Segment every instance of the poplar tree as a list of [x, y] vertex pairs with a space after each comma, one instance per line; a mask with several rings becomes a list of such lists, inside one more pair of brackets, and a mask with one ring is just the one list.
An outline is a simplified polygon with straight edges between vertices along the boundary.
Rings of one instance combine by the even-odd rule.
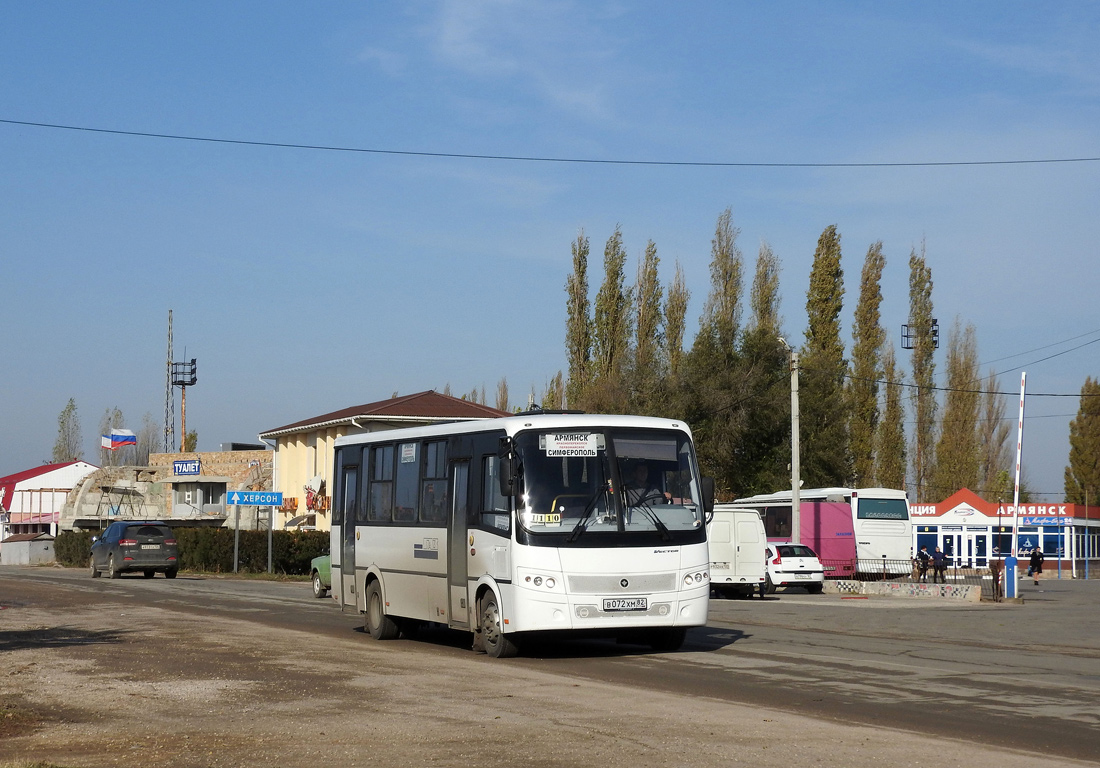
[[738, 476], [739, 495], [773, 492], [789, 486], [790, 440], [791, 411], [790, 406], [790, 356], [780, 339], [779, 261], [767, 242], [762, 242], [759, 250], [750, 295], [750, 314], [741, 348], [741, 360], [749, 399], [745, 403], [744, 429], [741, 449], [736, 455], [735, 471]]
[[883, 354], [883, 364], [884, 390], [882, 416], [876, 431], [876, 442], [874, 484], [881, 487], [904, 490], [906, 477], [906, 444], [904, 424], [904, 408], [902, 402], [903, 374], [898, 370], [893, 344], [887, 341]]
[[937, 445], [932, 491], [937, 499], [943, 499], [962, 488], [977, 488], [980, 461], [977, 426], [981, 400], [978, 388], [981, 384], [975, 330], [972, 324], [963, 325], [957, 318], [950, 331], [947, 355], [947, 389], [939, 439]]
[[541, 399], [541, 408], [549, 410], [559, 410], [564, 408], [565, 386], [562, 371], [559, 370], [548, 384]]
[[150, 454], [154, 452], [163, 433], [161, 426], [147, 411], [143, 416], [141, 429], [137, 434], [136, 454], [134, 458], [134, 463], [139, 466], [148, 466]]
[[633, 300], [633, 288], [625, 288], [625, 266], [626, 256], [620, 228], [618, 226], [606, 243], [604, 255], [604, 279], [596, 298], [592, 336], [594, 373], [591, 379], [592, 386], [588, 399], [592, 410], [599, 412], [621, 412], [626, 408], [627, 402], [623, 376], [632, 333], [631, 308]]
[[880, 308], [882, 300], [881, 279], [885, 264], [881, 240], [869, 247], [862, 270], [859, 301], [855, 311], [851, 371], [848, 388], [850, 408], [849, 434], [852, 457], [852, 487], [865, 487], [874, 475], [874, 442], [878, 419], [878, 380], [881, 375], [881, 352], [885, 337], [880, 321]]
[[933, 335], [932, 277], [925, 259], [925, 248], [923, 242], [920, 255], [913, 249], [910, 256], [910, 305], [909, 328], [913, 341], [913, 352], [912, 361], [914, 390], [912, 398], [915, 418], [913, 433], [913, 477], [915, 498], [920, 501], [929, 500], [926, 496], [930, 491], [934, 458], [935, 423], [937, 406], [933, 382], [935, 368], [934, 357], [936, 341]]
[[70, 398], [68, 402], [58, 417], [58, 433], [52, 451], [51, 459], [55, 463], [60, 463], [81, 460], [83, 456], [83, 440], [79, 416], [74, 398]]
[[661, 306], [663, 291], [658, 278], [659, 259], [656, 246], [651, 239], [647, 244], [642, 261], [639, 265], [635, 289], [636, 305], [634, 326], [636, 330], [631, 381], [631, 412], [649, 414], [655, 405], [655, 396], [661, 382], [664, 378], [662, 313]]
[[505, 411], [509, 411], [509, 391], [507, 377], [502, 377], [498, 382], [496, 392], [495, 406], [497, 410]]
[[673, 381], [679, 377], [683, 356], [683, 345], [686, 323], [686, 313], [691, 293], [687, 288], [682, 267], [677, 261], [675, 275], [667, 291], [664, 307], [664, 334], [665, 354], [669, 376]]
[[981, 396], [981, 415], [978, 428], [979, 459], [978, 480], [979, 492], [986, 501], [995, 502], [1007, 498], [1007, 494], [1012, 484], [1004, 485], [1011, 465], [1008, 441], [1011, 424], [1005, 419], [1006, 403], [1004, 397], [998, 393], [999, 381], [994, 371], [990, 370], [983, 387], [984, 391]]
[[732, 225], [731, 210], [727, 208], [718, 218], [712, 245], [710, 269], [711, 285], [701, 318], [699, 331], [685, 360], [678, 410], [698, 436], [699, 457], [705, 473], [714, 477], [718, 491], [724, 497], [738, 495], [742, 480], [737, 471], [738, 454], [744, 447], [745, 404], [750, 397], [738, 356], [737, 333], [740, 317], [743, 266], [741, 253], [736, 242], [740, 231]]
[[571, 408], [582, 407], [584, 394], [589, 384], [591, 373], [591, 324], [587, 265], [589, 253], [589, 242], [582, 230], [572, 245], [573, 271], [566, 282], [567, 307], [566, 350], [568, 366], [568, 381], [565, 388], [565, 399]]
[[736, 343], [736, 337], [741, 315], [741, 304], [743, 273], [743, 258], [736, 241], [741, 231], [732, 225], [732, 211], [728, 207], [718, 218], [715, 235], [712, 241], [712, 257], [710, 265], [711, 287], [700, 323], [699, 336], [714, 347], [720, 356], [732, 356]]
[[1077, 417], [1070, 422], [1069, 440], [1070, 444], [1069, 459], [1064, 475], [1065, 499], [1067, 503], [1084, 504], [1086, 493], [1089, 505], [1095, 505], [1100, 495], [1100, 381], [1089, 376], [1082, 387]]
[[822, 487], [843, 485], [849, 476], [850, 468], [847, 427], [849, 422], [844, 385], [847, 368], [840, 333], [839, 317], [842, 310], [844, 293], [840, 238], [833, 224], [821, 233], [814, 256], [806, 305], [808, 325], [801, 363], [800, 385], [801, 461], [802, 476], [807, 487]]

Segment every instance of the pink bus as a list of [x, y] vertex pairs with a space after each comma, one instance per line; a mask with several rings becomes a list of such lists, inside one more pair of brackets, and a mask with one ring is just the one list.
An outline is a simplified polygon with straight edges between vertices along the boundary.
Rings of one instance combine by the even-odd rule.
[[[856, 489], [840, 488], [800, 490], [800, 542], [815, 551], [825, 568], [827, 578], [846, 578], [859, 571], [896, 575], [910, 571], [912, 554], [912, 531], [907, 498], [904, 491], [879, 488]], [[740, 507], [757, 509], [761, 514], [769, 542], [791, 542], [792, 496], [790, 490], [778, 493], [758, 495], [737, 500], [735, 504]]]

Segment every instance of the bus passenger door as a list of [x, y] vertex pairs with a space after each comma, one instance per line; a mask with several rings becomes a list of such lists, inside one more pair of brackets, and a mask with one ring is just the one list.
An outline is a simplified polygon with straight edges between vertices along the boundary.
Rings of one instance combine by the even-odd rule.
[[358, 490], [359, 466], [351, 463], [340, 466], [341, 495], [340, 502], [341, 521], [338, 534], [331, 537], [330, 541], [339, 537], [339, 569], [334, 568], [331, 575], [333, 588], [342, 611], [354, 612], [357, 602], [354, 585], [355, 569], [355, 537], [358, 508]]
[[450, 461], [451, 502], [448, 523], [448, 584], [450, 623], [451, 627], [468, 629], [470, 625], [468, 599], [467, 514], [470, 460], [463, 459]]

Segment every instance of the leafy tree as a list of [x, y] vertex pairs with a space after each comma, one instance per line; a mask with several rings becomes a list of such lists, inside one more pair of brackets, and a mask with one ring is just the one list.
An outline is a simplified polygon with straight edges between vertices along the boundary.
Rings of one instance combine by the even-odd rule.
[[1005, 418], [1006, 405], [1003, 396], [998, 394], [999, 382], [995, 372], [991, 370], [985, 381], [983, 393], [981, 397], [981, 416], [978, 427], [979, 458], [978, 481], [980, 492], [987, 501], [994, 502], [1008, 498], [1007, 494], [1011, 489], [1011, 480], [1005, 487], [1003, 479], [1009, 476], [1010, 461], [1008, 441], [1010, 425]]
[[759, 251], [753, 281], [750, 292], [750, 303], [751, 315], [749, 329], [779, 334], [781, 325], [779, 284], [780, 276], [780, 264], [778, 258], [766, 242], [762, 242]]
[[790, 406], [790, 356], [780, 340], [779, 260], [766, 242], [759, 249], [750, 296], [751, 315], [741, 344], [741, 359], [748, 391], [753, 396], [745, 405], [742, 447], [737, 456], [735, 473], [738, 477], [738, 495], [772, 492], [789, 486], [790, 438], [791, 413]]
[[631, 412], [650, 414], [656, 403], [656, 394], [665, 370], [663, 355], [664, 349], [661, 304], [663, 291], [658, 278], [659, 259], [655, 245], [651, 239], [647, 244], [642, 262], [639, 266], [637, 280], [634, 290], [636, 298], [635, 326], [636, 332], [631, 380]]
[[743, 274], [743, 262], [742, 255], [736, 243], [740, 230], [732, 225], [731, 209], [727, 208], [718, 218], [715, 235], [712, 241], [711, 288], [700, 323], [699, 335], [716, 348], [720, 355], [733, 355], [740, 318]]
[[852, 455], [852, 485], [863, 488], [874, 475], [874, 442], [878, 419], [878, 381], [881, 375], [881, 350], [886, 337], [880, 323], [880, 308], [882, 300], [881, 279], [885, 263], [881, 240], [870, 247], [866, 256], [861, 276], [860, 297], [855, 311], [851, 368], [848, 390], [850, 406], [849, 436]]
[[904, 425], [904, 409], [902, 405], [902, 393], [903, 375], [897, 368], [895, 353], [892, 343], [887, 341], [883, 355], [884, 398], [882, 416], [876, 431], [876, 443], [874, 483], [879, 486], [901, 490], [905, 488], [906, 472], [906, 443]]
[[950, 333], [947, 357], [947, 388], [943, 418], [936, 450], [932, 492], [939, 498], [945, 498], [961, 488], [977, 488], [980, 460], [977, 428], [981, 397], [977, 388], [981, 383], [975, 329], [970, 323], [963, 327], [960, 320], [956, 319]]
[[195, 452], [197, 449], [197, 430], [188, 430], [185, 436], [184, 445], [184, 452]]
[[829, 225], [819, 238], [811, 270], [807, 302], [808, 326], [803, 354], [800, 387], [801, 463], [802, 477], [808, 487], [842, 486], [849, 476], [848, 416], [844, 385], [847, 368], [840, 333], [839, 317], [842, 310], [844, 290], [840, 240], [835, 225]]
[[1086, 380], [1081, 391], [1078, 415], [1070, 423], [1070, 444], [1069, 461], [1064, 474], [1065, 498], [1068, 503], [1084, 504], [1087, 491], [1088, 503], [1095, 505], [1100, 494], [1100, 381], [1089, 376]]
[[740, 314], [742, 283], [742, 256], [735, 242], [740, 231], [732, 226], [730, 208], [718, 217], [715, 235], [712, 241], [711, 286], [693, 345], [683, 362], [681, 384], [674, 408], [691, 424], [696, 435], [700, 462], [705, 473], [714, 477], [719, 492], [724, 495], [738, 495], [743, 480], [736, 471], [744, 445], [745, 408], [752, 396], [742, 370], [736, 342]]
[[633, 300], [633, 289], [625, 288], [625, 268], [626, 254], [622, 241], [621, 230], [617, 227], [605, 246], [604, 259], [605, 276], [595, 302], [593, 330], [593, 355], [594, 373], [588, 399], [588, 407], [595, 412], [620, 412], [626, 409], [626, 400], [623, 375], [632, 333], [630, 310]]
[[932, 281], [930, 268], [926, 264], [924, 243], [919, 256], [914, 248], [910, 256], [910, 304], [909, 331], [914, 338], [912, 364], [913, 369], [915, 425], [913, 431], [913, 479], [916, 497], [923, 500], [930, 491], [934, 461], [935, 422], [937, 406], [933, 381], [935, 368], [934, 357], [936, 342], [933, 333]]
[[547, 386], [541, 399], [541, 408], [546, 409], [560, 410], [564, 408], [565, 388], [563, 373], [559, 370], [551, 380]]
[[690, 296], [681, 265], [677, 263], [674, 278], [668, 289], [664, 306], [665, 328], [664, 340], [666, 357], [669, 376], [674, 380], [679, 376], [683, 355], [683, 345], [686, 322], [686, 311]]
[[81, 460], [83, 456], [83, 441], [80, 420], [75, 399], [70, 398], [67, 404], [58, 417], [58, 434], [52, 452], [51, 460], [55, 463], [60, 463]]
[[573, 271], [566, 282], [567, 306], [566, 351], [568, 363], [568, 380], [565, 391], [565, 399], [571, 409], [582, 405], [591, 376], [592, 334], [588, 292], [587, 265], [589, 253], [589, 241], [582, 231], [572, 245]]

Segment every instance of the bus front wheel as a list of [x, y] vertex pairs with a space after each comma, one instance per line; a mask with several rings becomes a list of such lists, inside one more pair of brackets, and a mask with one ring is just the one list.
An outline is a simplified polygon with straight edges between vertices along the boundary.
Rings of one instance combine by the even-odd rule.
[[503, 632], [499, 607], [495, 595], [488, 593], [482, 600], [480, 616], [480, 627], [482, 638], [482, 646], [487, 654], [495, 658], [505, 658], [517, 655], [519, 648], [513, 637]]
[[385, 605], [383, 601], [380, 587], [378, 581], [372, 581], [367, 588], [366, 601], [366, 623], [369, 634], [376, 640], [388, 640], [395, 639], [399, 634], [399, 627], [395, 620], [385, 613]]

